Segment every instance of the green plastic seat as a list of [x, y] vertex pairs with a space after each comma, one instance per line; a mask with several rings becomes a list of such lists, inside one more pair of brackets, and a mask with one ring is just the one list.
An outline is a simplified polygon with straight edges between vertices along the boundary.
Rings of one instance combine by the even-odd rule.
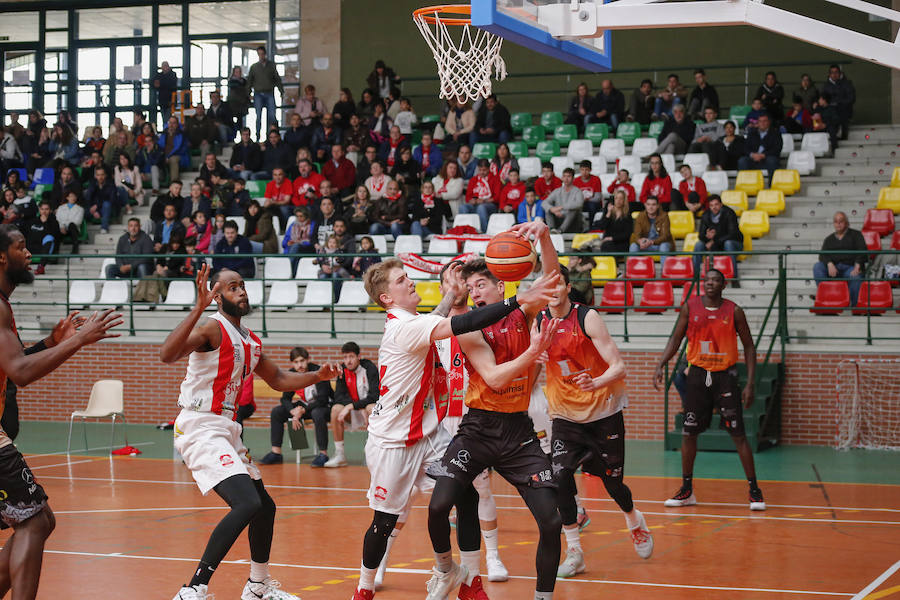
[[624, 122], [619, 124], [616, 133], [616, 137], [623, 140], [626, 145], [632, 145], [635, 139], [639, 138], [641, 134], [640, 124], [633, 122]]
[[52, 184], [36, 184], [34, 191], [34, 199], [37, 203], [42, 199], [43, 193], [52, 191]]
[[656, 138], [659, 136], [663, 129], [664, 125], [664, 121], [654, 121], [649, 125], [648, 134], [649, 137]]
[[[424, 132], [420, 129], [414, 129], [410, 137], [410, 142], [413, 147], [420, 144], [422, 140], [423, 134]], [[318, 171], [321, 172], [321, 167]]]
[[268, 180], [251, 180], [246, 182], [246, 188], [251, 198], [256, 199], [265, 197], [265, 189], [269, 182]]
[[748, 105], [735, 105], [730, 107], [729, 119], [735, 122], [738, 127], [740, 127], [742, 122], [752, 110], [752, 107]]
[[591, 141], [594, 146], [599, 146], [603, 139], [609, 139], [609, 126], [605, 123], [591, 123], [586, 125], [585, 130], [585, 138]]
[[521, 133], [523, 129], [532, 125], [533, 123], [531, 113], [519, 112], [521, 113], [515, 113], [511, 115], [511, 124], [512, 128], [515, 133]]
[[554, 130], [554, 139], [561, 145], [568, 145], [573, 140], [577, 138], [577, 129], [575, 125], [569, 124], [557, 125]]
[[440, 115], [436, 114], [431, 114], [427, 115], [423, 115], [420, 122], [423, 124], [436, 123], [440, 122]]
[[548, 111], [541, 114], [541, 125], [548, 129], [554, 128], [563, 124], [564, 119], [562, 113], [557, 111]]
[[536, 147], [538, 143], [545, 140], [546, 136], [546, 129], [541, 124], [536, 126], [526, 126], [522, 132], [522, 139], [531, 147]]
[[523, 141], [512, 141], [507, 144], [512, 155], [517, 158], [526, 157], [529, 155], [529, 148], [527, 143]]
[[480, 142], [481, 143], [476, 143], [472, 149], [473, 156], [477, 159], [484, 159], [491, 160], [495, 157], [497, 145], [496, 143]]
[[536, 152], [536, 156], [543, 162], [549, 161], [553, 157], [560, 156], [560, 146], [558, 142], [554, 140], [549, 140], [545, 141], [542, 141], [537, 144]]

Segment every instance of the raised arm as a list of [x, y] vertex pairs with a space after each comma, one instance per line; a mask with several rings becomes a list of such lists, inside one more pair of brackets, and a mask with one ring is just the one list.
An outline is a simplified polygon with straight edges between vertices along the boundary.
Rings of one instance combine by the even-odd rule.
[[207, 284], [210, 268], [205, 262], [201, 267], [196, 279], [197, 289], [196, 303], [188, 315], [169, 335], [163, 343], [160, 349], [160, 360], [165, 363], [174, 363], [193, 352], [204, 348], [209, 350], [217, 348], [221, 342], [221, 330], [217, 323], [210, 319], [202, 318], [203, 312], [211, 303], [220, 286], [218, 282], [209, 290]]
[[615, 343], [612, 339], [603, 320], [596, 311], [590, 310], [585, 319], [585, 332], [591, 339], [594, 346], [608, 366], [607, 371], [595, 378], [591, 378], [588, 373], [582, 373], [575, 377], [574, 381], [582, 390], [589, 391], [599, 389], [625, 377], [625, 364]]
[[312, 372], [299, 373], [282, 369], [273, 361], [272, 361], [263, 353], [256, 367], [255, 371], [269, 386], [278, 391], [285, 391], [301, 389], [325, 380], [335, 379], [340, 372], [338, 367], [333, 362], [326, 363], [317, 370]]
[[669, 340], [657, 365], [654, 377], [654, 385], [655, 389], [660, 390], [664, 382], [664, 376], [663, 371], [664, 367], [668, 362], [676, 353], [686, 332], [688, 324], [688, 313], [687, 302], [682, 307], [673, 333]]
[[734, 320], [736, 331], [742, 342], [745, 361], [747, 369], [747, 382], [742, 393], [742, 400], [745, 408], [749, 407], [752, 403], [754, 398], [756, 361], [756, 351], [755, 346], [744, 311], [739, 307], [735, 307]]

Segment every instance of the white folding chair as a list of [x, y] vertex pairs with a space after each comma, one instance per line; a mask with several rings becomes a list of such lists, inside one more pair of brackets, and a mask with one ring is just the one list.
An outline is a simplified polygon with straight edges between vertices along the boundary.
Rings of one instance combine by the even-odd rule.
[[520, 177], [523, 181], [531, 178], [540, 176], [541, 170], [541, 162], [539, 158], [532, 156], [527, 157], [522, 157], [517, 159], [520, 171]]
[[266, 280], [284, 280], [293, 278], [293, 271], [290, 258], [286, 257], [276, 257], [270, 256], [265, 258], [264, 265], [264, 274]]
[[645, 158], [654, 153], [658, 146], [657, 138], [647, 137], [641, 137], [636, 139], [633, 145], [631, 154], [641, 159]]
[[720, 194], [729, 188], [729, 181], [727, 173], [723, 170], [711, 170], [705, 172], [702, 177], [706, 185], [707, 191], [711, 194]]
[[470, 226], [476, 229], [479, 233], [481, 232], [480, 217], [474, 213], [458, 213], [454, 218], [453, 223], [453, 227], [466, 226]]
[[512, 227], [515, 223], [515, 216], [511, 213], [495, 213], [490, 216], [488, 223], [486, 234], [493, 236]]
[[175, 281], [170, 282], [164, 303], [160, 306], [165, 310], [184, 310], [189, 308], [195, 301], [195, 292], [196, 284], [191, 280]]
[[788, 158], [787, 165], [787, 169], [797, 170], [800, 175], [810, 175], [815, 172], [816, 164], [814, 153], [808, 150], [792, 151]]
[[[85, 419], [90, 418], [100, 419], [111, 418], [110, 452], [113, 450], [116, 418], [121, 418], [125, 423], [123, 394], [124, 386], [122, 380], [98, 380], [93, 384], [87, 407], [82, 411], [71, 412], [70, 419], [67, 446], [67, 456], [71, 452], [71, 441], [74, 419], [79, 417], [82, 421], [85, 447], [85, 453], [89, 450], [86, 431], [86, 424]], [[125, 445], [127, 445], [127, 432], [125, 438]]]
[[314, 257], [302, 257], [299, 262], [297, 267], [296, 280], [317, 280], [319, 268]]
[[[286, 310], [287, 308], [296, 306], [298, 301], [298, 290], [296, 282], [292, 280], [290, 281], [279, 280], [272, 283], [270, 288], [268, 300], [266, 304], [267, 308], [275, 310]], [[329, 291], [328, 301], [329, 305], [331, 300], [330, 294], [331, 282], [315, 282], [307, 285], [307, 294], [310, 286], [316, 283], [323, 283], [327, 286]]]
[[606, 139], [602, 140], [599, 149], [599, 155], [605, 158], [607, 162], [615, 162], [617, 158], [618, 158], [626, 154], [626, 149], [624, 140], [618, 138], [614, 139]]
[[72, 281], [69, 289], [68, 296], [68, 300], [69, 304], [75, 306], [86, 307], [92, 304], [96, 297], [96, 289], [94, 281]]
[[683, 163], [691, 167], [692, 174], [699, 177], [703, 175], [707, 170], [710, 164], [709, 156], [705, 153], [689, 153], [684, 155]]
[[128, 303], [130, 287], [128, 280], [108, 280], [103, 282], [100, 297], [97, 302], [99, 305], [116, 307], [124, 305]]
[[593, 145], [591, 141], [586, 139], [577, 139], [569, 142], [567, 152], [567, 156], [574, 162], [578, 162], [585, 159], [589, 159], [593, 154]]
[[815, 157], [822, 157], [830, 152], [830, 141], [827, 133], [821, 132], [811, 132], [803, 135], [800, 149], [812, 152]]
[[340, 311], [355, 311], [361, 308], [365, 308], [370, 302], [369, 296], [365, 289], [363, 281], [353, 280], [343, 282], [338, 300], [335, 306], [335, 310]]
[[394, 242], [394, 256], [398, 255], [401, 253], [410, 253], [421, 254], [423, 250], [422, 238], [417, 235], [399, 235]]

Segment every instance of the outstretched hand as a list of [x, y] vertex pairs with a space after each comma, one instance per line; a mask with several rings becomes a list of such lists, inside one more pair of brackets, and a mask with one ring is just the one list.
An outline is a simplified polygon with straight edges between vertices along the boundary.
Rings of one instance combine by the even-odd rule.
[[210, 272], [210, 268], [208, 264], [204, 262], [201, 267], [196, 278], [197, 290], [197, 298], [195, 308], [205, 310], [213, 301], [220, 288], [220, 282], [217, 282], [210, 290], [208, 283]]
[[537, 319], [532, 323], [530, 348], [538, 358], [544, 354], [549, 348], [552, 343], [553, 338], [561, 322], [560, 318], [554, 318], [545, 322], [542, 328], [538, 329]]
[[319, 368], [316, 372], [319, 377], [320, 381], [336, 379], [341, 374], [341, 370], [335, 362], [327, 362]]
[[520, 305], [541, 308], [545, 307], [548, 303], [556, 294], [561, 275], [559, 271], [549, 274], [545, 274], [540, 277], [525, 291], [517, 294], [517, 299]]
[[116, 326], [121, 325], [124, 321], [121, 314], [116, 312], [112, 309], [107, 309], [101, 313], [95, 312], [85, 320], [78, 332], [78, 335], [82, 336], [82, 345], [86, 345], [94, 343], [104, 339], [119, 337], [121, 334], [113, 333], [109, 333], [109, 330]]
[[509, 230], [520, 235], [526, 239], [532, 239], [536, 242], [544, 235], [549, 234], [549, 227], [542, 221], [534, 221], [521, 223], [514, 226]]
[[49, 346], [54, 346], [76, 335], [78, 329], [83, 325], [86, 320], [84, 317], [79, 316], [79, 311], [76, 310], [71, 312], [64, 318], [59, 321], [54, 327], [49, 337], [50, 341]]

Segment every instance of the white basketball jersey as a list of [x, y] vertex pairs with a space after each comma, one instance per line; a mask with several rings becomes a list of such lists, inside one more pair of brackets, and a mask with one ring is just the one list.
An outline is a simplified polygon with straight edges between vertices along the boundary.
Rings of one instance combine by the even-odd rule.
[[189, 357], [186, 375], [181, 385], [178, 404], [185, 409], [222, 415], [234, 419], [236, 415], [236, 407], [244, 381], [254, 370], [261, 356], [262, 348], [260, 339], [248, 328], [245, 333], [235, 328], [224, 316], [217, 312], [210, 317], [218, 322], [221, 329], [221, 343], [218, 349], [208, 352], [192, 352]]
[[440, 361], [447, 375], [448, 397], [448, 407], [445, 416], [442, 421], [444, 428], [453, 436], [457, 433], [458, 427], [468, 408], [465, 404], [465, 394], [468, 386], [469, 376], [465, 364], [465, 354], [461, 351], [457, 338], [454, 336], [450, 338], [435, 341]]
[[443, 318], [437, 315], [424, 315], [391, 308], [388, 313], [383, 336], [379, 349], [378, 358], [380, 381], [379, 397], [369, 421], [369, 440], [384, 448], [410, 447], [436, 430], [447, 406], [447, 377], [437, 356], [437, 351], [430, 339], [433, 330]]

